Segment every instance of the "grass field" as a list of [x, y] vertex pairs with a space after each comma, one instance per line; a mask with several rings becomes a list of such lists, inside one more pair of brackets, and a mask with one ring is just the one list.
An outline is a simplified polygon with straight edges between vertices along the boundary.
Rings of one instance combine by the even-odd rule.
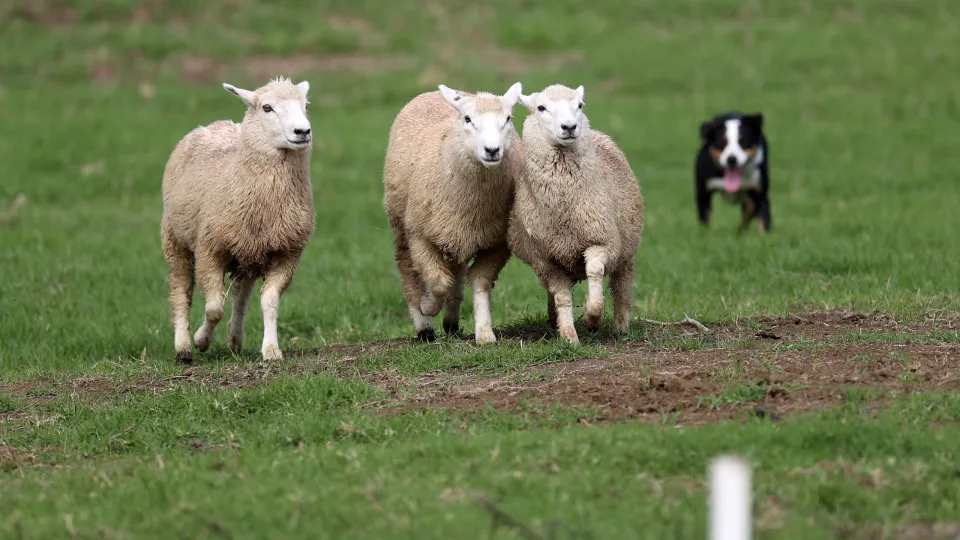
[[[0, 0], [0, 163], [0, 537], [449, 538], [694, 538], [706, 534], [706, 463], [721, 451], [743, 454], [754, 465], [756, 531], [768, 538], [956, 538], [960, 533], [960, 397], [960, 196], [956, 150], [960, 143], [960, 8], [949, 1], [862, 0], [786, 2], [739, 0], [400, 2], [372, 0], [189, 2], [185, 0], [76, 0], [28, 2]], [[406, 100], [437, 85], [502, 93], [519, 79], [528, 93], [555, 82], [584, 86], [591, 124], [615, 137], [631, 161], [646, 201], [647, 226], [637, 258], [636, 316], [665, 321], [694, 316], [713, 332], [635, 323], [626, 339], [581, 331], [582, 347], [563, 346], [546, 329], [544, 296], [531, 270], [513, 258], [492, 293], [494, 322], [505, 338], [490, 348], [455, 339], [415, 345], [392, 256], [392, 238], [382, 207], [381, 173], [388, 128]], [[279, 311], [283, 365], [260, 364], [261, 319], [257, 302], [250, 308], [244, 354], [228, 353], [222, 324], [213, 347], [189, 367], [174, 364], [159, 226], [162, 167], [178, 139], [198, 124], [242, 116], [242, 105], [219, 86], [224, 81], [252, 89], [278, 73], [310, 81], [317, 229]], [[695, 220], [692, 175], [698, 123], [715, 113], [734, 108], [763, 111], [771, 144], [773, 233], [734, 235], [740, 212], [716, 200], [713, 227], [704, 231]], [[193, 324], [202, 318], [202, 302], [194, 302]], [[506, 512], [529, 531], [496, 517]], [[469, 294], [463, 326], [472, 328]]]

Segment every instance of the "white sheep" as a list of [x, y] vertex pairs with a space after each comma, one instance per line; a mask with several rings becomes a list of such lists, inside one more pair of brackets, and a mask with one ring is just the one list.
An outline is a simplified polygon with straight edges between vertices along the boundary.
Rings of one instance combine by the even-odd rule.
[[609, 275], [614, 303], [614, 330], [621, 333], [628, 331], [634, 279], [634, 257], [640, 245], [643, 226], [643, 201], [638, 184], [624, 154], [609, 136], [591, 128], [583, 109], [583, 85], [574, 90], [562, 85], [552, 85], [541, 91], [519, 99], [531, 111], [524, 123], [522, 139], [524, 166], [516, 186], [516, 196], [509, 226], [509, 247], [518, 257], [532, 267], [548, 294], [548, 318], [570, 344], [579, 342], [573, 321], [572, 285], [587, 279], [588, 291], [584, 317], [588, 329], [598, 329], [603, 310], [603, 277]]
[[470, 281], [474, 296], [475, 338], [478, 343], [496, 342], [490, 310], [490, 291], [510, 255], [506, 240], [507, 222], [513, 198], [514, 181], [522, 162], [517, 134], [511, 121], [513, 108], [522, 90], [520, 83], [515, 83], [502, 97], [482, 92], [471, 95], [439, 85], [439, 91], [420, 94], [402, 108], [391, 127], [384, 169], [384, 206], [394, 233], [395, 255], [411, 317], [419, 338], [428, 341], [435, 340], [432, 318], [445, 306], [443, 325], [448, 334], [458, 333], [465, 282]]
[[241, 348], [245, 311], [256, 278], [264, 277], [260, 298], [265, 325], [261, 352], [265, 361], [282, 359], [276, 332], [280, 296], [290, 284], [301, 255], [316, 226], [309, 165], [312, 142], [311, 126], [306, 114], [308, 81], [294, 85], [288, 78], [278, 78], [252, 92], [225, 83], [223, 87], [247, 104], [242, 124], [222, 120], [195, 128], [177, 144], [167, 163], [163, 178], [163, 215], [161, 229], [163, 251], [170, 268], [169, 291], [176, 358], [180, 362], [192, 361], [192, 346], [189, 331], [189, 314], [195, 277], [206, 300], [205, 321], [193, 337], [199, 350], [204, 352], [213, 340], [214, 329], [223, 316], [226, 292], [223, 278], [228, 270], [232, 275], [233, 300], [227, 345], [234, 352]]

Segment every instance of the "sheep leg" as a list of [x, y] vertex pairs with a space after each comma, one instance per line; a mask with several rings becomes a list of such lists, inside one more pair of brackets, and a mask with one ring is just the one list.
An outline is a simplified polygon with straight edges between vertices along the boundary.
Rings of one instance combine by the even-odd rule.
[[244, 333], [244, 322], [249, 299], [252, 292], [255, 279], [248, 277], [236, 277], [231, 287], [232, 293], [232, 310], [231, 317], [228, 324], [228, 339], [227, 344], [229, 349], [234, 352], [238, 352], [241, 350]]
[[275, 254], [271, 264], [271, 268], [267, 271], [261, 288], [260, 295], [264, 324], [264, 333], [261, 351], [264, 360], [269, 361], [281, 360], [283, 356], [278, 343], [277, 326], [280, 298], [283, 293], [292, 281], [298, 263], [300, 253], [291, 253], [289, 254]]
[[511, 252], [505, 243], [478, 252], [467, 276], [473, 290], [474, 317], [475, 323], [475, 338], [478, 343], [492, 343], [496, 342], [493, 326], [490, 304], [490, 293], [501, 271], [511, 256]]
[[224, 277], [229, 259], [225, 253], [219, 253], [202, 252], [198, 256], [196, 261], [197, 281], [206, 300], [205, 309], [205, 320], [194, 336], [195, 345], [202, 352], [207, 350], [213, 340], [215, 328], [222, 318], [224, 311], [226, 292], [224, 284]]
[[452, 292], [447, 298], [445, 308], [443, 323], [444, 332], [448, 335], [454, 335], [459, 334], [460, 329], [459, 325], [462, 303], [464, 298], [466, 278], [468, 267], [467, 263], [455, 266], [455, 281]]
[[558, 319], [557, 308], [554, 295], [547, 291], [547, 310], [548, 322], [549, 326], [553, 329], [557, 329]]
[[591, 246], [585, 250], [584, 254], [588, 287], [587, 298], [584, 311], [584, 321], [588, 329], [594, 331], [598, 329], [604, 308], [603, 280], [605, 271], [605, 267], [608, 261], [608, 249], [604, 246]]
[[432, 319], [423, 315], [420, 310], [420, 306], [423, 295], [423, 287], [420, 276], [415, 267], [404, 231], [398, 227], [394, 227], [395, 258], [401, 278], [403, 295], [408, 304], [410, 316], [416, 330], [418, 338], [422, 341], [433, 342], [436, 338]]
[[623, 334], [627, 332], [629, 328], [630, 317], [633, 295], [633, 288], [635, 276], [635, 270], [633, 261], [630, 261], [610, 275], [610, 286], [614, 302], [614, 331], [618, 333]]
[[435, 246], [421, 237], [414, 236], [410, 242], [410, 248], [411, 256], [418, 273], [422, 276], [426, 291], [420, 303], [420, 310], [423, 315], [431, 318], [435, 316], [441, 311], [448, 293], [454, 283], [454, 277], [451, 272], [448, 264]]
[[169, 301], [171, 308], [171, 322], [175, 336], [174, 341], [176, 360], [183, 363], [192, 362], [192, 342], [189, 329], [189, 316], [194, 286], [194, 266], [193, 255], [189, 250], [179, 247], [171, 237], [163, 235], [163, 252], [169, 266]]
[[547, 285], [548, 293], [553, 296], [557, 317], [557, 327], [562, 338], [571, 344], [578, 344], [579, 340], [574, 326], [573, 307], [572, 282], [568, 279], [558, 277], [547, 280]]

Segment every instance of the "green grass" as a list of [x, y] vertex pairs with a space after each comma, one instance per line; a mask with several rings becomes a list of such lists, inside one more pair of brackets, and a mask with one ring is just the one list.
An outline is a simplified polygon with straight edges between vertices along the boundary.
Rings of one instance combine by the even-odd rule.
[[[524, 378], [528, 366], [614, 355], [632, 341], [652, 339], [641, 324], [612, 346], [606, 333], [577, 349], [534, 336], [545, 317], [544, 295], [531, 270], [514, 258], [507, 266], [491, 298], [495, 324], [509, 335], [528, 335], [485, 348], [454, 340], [394, 349], [318, 350], [325, 345], [366, 343], [413, 336], [392, 255], [392, 238], [382, 207], [381, 171], [387, 132], [395, 114], [411, 96], [438, 85], [502, 92], [519, 79], [528, 93], [555, 82], [585, 86], [591, 124], [615, 137], [632, 163], [646, 200], [646, 232], [637, 258], [636, 311], [643, 317], [675, 321], [688, 314], [704, 323], [814, 309], [880, 310], [909, 321], [933, 311], [950, 316], [960, 307], [960, 197], [956, 188], [960, 75], [947, 67], [959, 63], [960, 12], [950, 1], [816, 0], [800, 3], [733, 0], [574, 2], [409, 2], [322, 0], [279, 4], [255, 0], [208, 5], [184, 1], [66, 0], [62, 2], [0, 3], [0, 53], [0, 163], [0, 378], [5, 382], [44, 379], [30, 394], [0, 394], [0, 536], [379, 537], [519, 536], [491, 525], [491, 517], [466, 494], [480, 492], [545, 536], [556, 521], [557, 537], [702, 537], [705, 520], [703, 479], [708, 458], [723, 450], [744, 453], [756, 466], [758, 523], [777, 500], [776, 538], [830, 537], [838, 528], [956, 520], [960, 498], [956, 455], [959, 409], [955, 395], [898, 395], [882, 416], [866, 418], [857, 404], [875, 397], [859, 388], [848, 393], [849, 407], [775, 424], [750, 421], [693, 429], [632, 423], [587, 427], [576, 422], [591, 410], [526, 407], [461, 415], [446, 411], [384, 415], [378, 408], [387, 397], [357, 376], [382, 371], [409, 378], [437, 371]], [[317, 231], [281, 304], [280, 338], [291, 365], [254, 385], [219, 390], [214, 382], [238, 369], [257, 370], [262, 323], [256, 301], [250, 311], [244, 354], [226, 352], [222, 324], [212, 351], [198, 355], [202, 383], [165, 384], [152, 391], [121, 391], [129, 385], [181, 375], [172, 358], [164, 263], [159, 247], [160, 181], [166, 159], [178, 139], [198, 124], [242, 116], [241, 104], [219, 87], [224, 80], [251, 89], [280, 71], [311, 82]], [[771, 146], [773, 234], [734, 236], [739, 212], [716, 200], [714, 226], [702, 231], [695, 219], [691, 176], [699, 121], [731, 108], [764, 111]], [[957, 332], [934, 329], [922, 334], [850, 334], [844, 342], [957, 343]], [[753, 341], [725, 343], [678, 334], [652, 340], [653, 350], [691, 352], [720, 346], [751, 350]], [[95, 376], [116, 384], [116, 392], [62, 391], [64, 381]], [[756, 392], [733, 381], [720, 400], [748, 402]], [[778, 350], [819, 350], [819, 341], [799, 339], [769, 345]], [[860, 475], [879, 470], [883, 482], [866, 491]], [[849, 462], [856, 475], [817, 465], [820, 461]], [[469, 294], [462, 327], [473, 329]], [[19, 194], [27, 199], [14, 216], [8, 209]], [[199, 322], [203, 302], [195, 302], [192, 321]], [[7, 460], [8, 451], [37, 460]]]

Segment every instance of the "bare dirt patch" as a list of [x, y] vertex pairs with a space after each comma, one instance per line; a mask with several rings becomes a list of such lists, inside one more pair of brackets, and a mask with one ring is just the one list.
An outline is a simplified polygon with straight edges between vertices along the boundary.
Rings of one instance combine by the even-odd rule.
[[320, 54], [302, 53], [286, 56], [264, 55], [252, 55], [236, 62], [222, 63], [209, 58], [189, 55], [181, 56], [179, 63], [179, 70], [182, 80], [192, 84], [206, 84], [226, 78], [233, 74], [240, 72], [246, 73], [256, 80], [265, 80], [280, 75], [297, 78], [313, 72], [334, 73], [349, 71], [365, 74], [374, 74], [402, 68], [412, 64], [412, 60], [404, 55], [394, 54], [374, 54], [355, 52], [346, 53], [324, 53]]
[[11, 14], [16, 19], [22, 19], [43, 28], [67, 28], [75, 26], [81, 18], [79, 13], [74, 7], [55, 1], [16, 1]]
[[[530, 404], [592, 407], [597, 411], [596, 420], [607, 421], [636, 418], [651, 421], [705, 423], [751, 414], [777, 419], [800, 412], [829, 408], [845, 401], [851, 392], [869, 393], [867, 401], [882, 401], [882, 395], [891, 391], [953, 391], [960, 381], [960, 343], [924, 338], [932, 330], [957, 331], [957, 320], [932, 317], [916, 324], [903, 324], [888, 316], [833, 312], [734, 321], [723, 325], [710, 325], [710, 335], [675, 327], [651, 327], [648, 339], [618, 345], [610, 339], [603, 344], [620, 350], [613, 358], [583, 360], [528, 367], [507, 377], [483, 377], [470, 370], [428, 373], [412, 378], [399, 378], [390, 371], [363, 372], [356, 366], [358, 359], [412, 343], [405, 339], [354, 345], [336, 345], [297, 353], [295, 359], [279, 364], [235, 363], [211, 371], [202, 364], [187, 366], [178, 374], [162, 377], [146, 374], [132, 380], [115, 380], [104, 377], [46, 378], [0, 385], [0, 396], [8, 395], [31, 406], [44, 406], [63, 396], [71, 396], [94, 404], [125, 392], [159, 394], [185, 385], [218, 388], [255, 387], [280, 376], [328, 373], [344, 377], [359, 376], [390, 394], [388, 402], [373, 405], [384, 415], [428, 408], [443, 408], [466, 413], [489, 407], [507, 410]], [[545, 328], [533, 327], [502, 333], [508, 341], [553, 339]], [[0, 413], [0, 422], [10, 426], [33, 422], [32, 414], [18, 410]], [[887, 342], [857, 342], [858, 334], [881, 334]], [[695, 342], [699, 350], [684, 350], [683, 340]]]
[[777, 419], [800, 412], [825, 409], [845, 402], [854, 391], [877, 403], [890, 391], [952, 391], [960, 379], [960, 344], [906, 339], [904, 343], [849, 343], [850, 334], [930, 331], [930, 322], [904, 326], [887, 317], [839, 312], [735, 322], [713, 329], [708, 347], [693, 352], [661, 347], [656, 336], [647, 341], [631, 343], [615, 358], [583, 360], [537, 367], [506, 377], [463, 377], [459, 380], [431, 373], [400, 388], [384, 373], [373, 382], [396, 394], [393, 402], [380, 410], [388, 414], [423, 408], [443, 408], [467, 413], [489, 407], [507, 410], [530, 404], [593, 407], [599, 420], [641, 419], [699, 424], [751, 414]]
[[[50, 377], [7, 383], [0, 382], [0, 396], [11, 396], [29, 405], [40, 406], [47, 405], [64, 396], [75, 396], [90, 403], [106, 400], [123, 393], [144, 393], [156, 395], [174, 388], [187, 385], [214, 388], [244, 388], [257, 386], [281, 375], [306, 375], [329, 371], [336, 373], [347, 373], [359, 357], [406, 345], [410, 340], [391, 340], [366, 344], [338, 345], [298, 352], [295, 362], [271, 363], [258, 362], [231, 364], [212, 372], [201, 362], [184, 367], [180, 373], [163, 377], [158, 377], [145, 374], [133, 380], [116, 380], [101, 376], [81, 376], [57, 379]], [[0, 423], [28, 418], [30, 414], [22, 411], [0, 412]]]

